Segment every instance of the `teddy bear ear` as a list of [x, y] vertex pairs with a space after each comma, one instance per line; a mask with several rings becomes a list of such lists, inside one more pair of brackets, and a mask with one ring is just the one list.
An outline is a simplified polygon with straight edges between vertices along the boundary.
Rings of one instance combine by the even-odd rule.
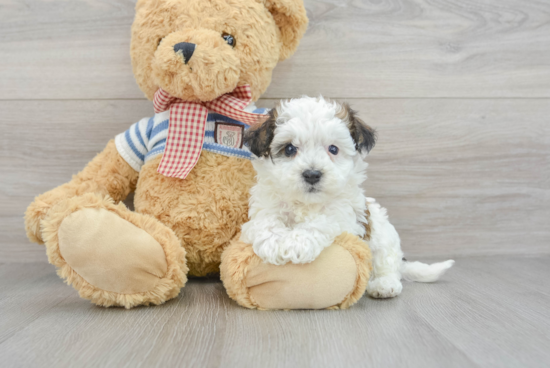
[[291, 56], [296, 49], [307, 28], [308, 20], [305, 8], [302, 0], [263, 0], [266, 7], [272, 15], [281, 33], [283, 45], [281, 50], [280, 59], [281, 61]]

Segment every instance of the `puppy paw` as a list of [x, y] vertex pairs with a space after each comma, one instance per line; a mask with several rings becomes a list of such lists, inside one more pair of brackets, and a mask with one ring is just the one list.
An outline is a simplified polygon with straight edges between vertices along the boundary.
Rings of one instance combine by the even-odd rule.
[[302, 230], [294, 230], [282, 236], [268, 238], [262, 242], [254, 244], [254, 251], [264, 262], [276, 265], [283, 265], [288, 263], [299, 264], [305, 264], [313, 262], [319, 255], [326, 246], [330, 245], [323, 238], [322, 241]]
[[280, 244], [280, 249], [279, 253], [284, 262], [290, 262], [294, 264], [305, 264], [313, 262], [325, 248], [332, 243], [324, 237], [317, 237], [303, 230], [295, 230], [290, 232], [287, 236], [283, 238]]
[[367, 286], [367, 291], [370, 296], [374, 298], [391, 298], [396, 296], [400, 294], [402, 290], [402, 284], [398, 278], [391, 276], [385, 276], [377, 278], [370, 281]]

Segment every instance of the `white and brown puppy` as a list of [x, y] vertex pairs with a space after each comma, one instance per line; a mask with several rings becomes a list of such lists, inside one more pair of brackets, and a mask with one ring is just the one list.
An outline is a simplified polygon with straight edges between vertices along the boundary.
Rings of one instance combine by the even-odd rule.
[[298, 264], [311, 262], [342, 233], [347, 232], [365, 239], [367, 225], [371, 232], [368, 242], [373, 255], [373, 275], [367, 287], [368, 292], [372, 297], [386, 298], [398, 295], [402, 289], [401, 279], [425, 282], [436, 281], [454, 262], [450, 261], [429, 265], [418, 262], [404, 262], [398, 233], [388, 220], [385, 209], [379, 206], [373, 199], [365, 197], [362, 185], [366, 178], [367, 163], [363, 159], [375, 144], [375, 131], [364, 123], [348, 105], [329, 101], [322, 98], [305, 97], [282, 102], [271, 111], [269, 119], [260, 126], [249, 130], [245, 137], [245, 142], [259, 159], [253, 160], [258, 182], [251, 190], [249, 217], [250, 221], [243, 225], [241, 240], [253, 245], [254, 252], [267, 263], [281, 265], [290, 262]]

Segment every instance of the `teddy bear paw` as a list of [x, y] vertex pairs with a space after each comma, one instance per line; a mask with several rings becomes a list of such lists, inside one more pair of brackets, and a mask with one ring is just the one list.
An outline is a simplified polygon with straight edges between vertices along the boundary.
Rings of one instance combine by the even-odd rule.
[[43, 230], [49, 261], [59, 268], [58, 274], [76, 289], [82, 297], [102, 306], [122, 306], [129, 308], [139, 305], [159, 304], [176, 296], [186, 281], [185, 253], [172, 231], [153, 218], [129, 211], [124, 205], [115, 205], [111, 199], [92, 194], [79, 197], [74, 197], [53, 207], [44, 222]]
[[323, 250], [313, 262], [306, 264], [292, 264], [276, 265], [263, 262], [254, 252], [251, 245], [240, 241], [233, 241], [222, 255], [222, 263], [220, 269], [222, 279], [230, 297], [244, 307], [262, 309], [324, 309], [347, 308], [356, 302], [363, 295], [370, 273], [370, 251], [364, 242], [357, 237], [349, 234], [343, 234], [337, 238], [333, 244]]

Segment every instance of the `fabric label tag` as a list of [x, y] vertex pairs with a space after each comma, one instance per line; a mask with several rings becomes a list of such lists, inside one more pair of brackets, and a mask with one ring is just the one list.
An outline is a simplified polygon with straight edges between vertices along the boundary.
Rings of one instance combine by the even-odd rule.
[[242, 148], [243, 144], [243, 140], [244, 126], [240, 125], [223, 122], [216, 122], [215, 124], [214, 139], [216, 143], [229, 147], [238, 149]]

